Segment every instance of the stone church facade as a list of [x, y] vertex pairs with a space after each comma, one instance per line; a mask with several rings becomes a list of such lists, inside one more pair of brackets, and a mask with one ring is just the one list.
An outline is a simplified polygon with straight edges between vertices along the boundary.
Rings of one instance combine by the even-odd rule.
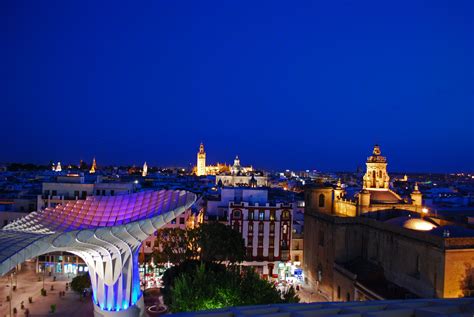
[[381, 155], [379, 146], [375, 146], [373, 153], [367, 160], [367, 170], [363, 178], [363, 189], [352, 199], [347, 198], [339, 181], [336, 187], [321, 185], [308, 188], [305, 192], [304, 269], [306, 282], [317, 292], [331, 301], [343, 301], [421, 297], [426, 298], [446, 298], [461, 297], [474, 291], [472, 281], [474, 271], [471, 267], [474, 262], [474, 231], [423, 213], [422, 196], [416, 185], [409, 198], [403, 199], [389, 187], [389, 176], [386, 169], [387, 159]]

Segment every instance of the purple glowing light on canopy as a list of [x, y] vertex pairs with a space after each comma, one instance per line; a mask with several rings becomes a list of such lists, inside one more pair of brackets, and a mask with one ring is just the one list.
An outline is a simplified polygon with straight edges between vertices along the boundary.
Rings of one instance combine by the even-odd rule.
[[68, 201], [63, 205], [59, 205], [54, 208], [46, 208], [44, 211], [35, 213], [35, 231], [37, 232], [38, 228], [45, 229], [51, 232], [66, 232], [75, 230], [92, 229], [103, 227], [110, 227], [154, 217], [179, 206], [186, 200], [186, 196], [182, 196], [176, 197], [178, 192], [172, 191], [144, 191], [132, 195], [114, 196], [95, 196], [89, 197], [85, 200]]
[[196, 194], [184, 191], [163, 190], [161, 191], [149, 191], [120, 196], [93, 196], [85, 200], [69, 201], [64, 204], [38, 212], [34, 212], [8, 225], [0, 230], [0, 276], [6, 273], [15, 265], [33, 257], [55, 251], [66, 251], [71, 252], [83, 258], [89, 269], [95, 306], [95, 310], [119, 311], [129, 309], [134, 306], [133, 312], [143, 311], [144, 306], [139, 283], [138, 264], [138, 253], [142, 242], [158, 229], [182, 213], [196, 201]]

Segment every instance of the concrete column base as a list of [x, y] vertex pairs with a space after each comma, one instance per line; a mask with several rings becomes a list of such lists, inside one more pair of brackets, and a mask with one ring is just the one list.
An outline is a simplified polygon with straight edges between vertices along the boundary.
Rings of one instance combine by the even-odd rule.
[[115, 311], [108, 311], [102, 310], [99, 306], [94, 304], [94, 317], [145, 317], [147, 316], [145, 307], [144, 302], [143, 295], [142, 295], [135, 305], [130, 307], [129, 308], [125, 310]]

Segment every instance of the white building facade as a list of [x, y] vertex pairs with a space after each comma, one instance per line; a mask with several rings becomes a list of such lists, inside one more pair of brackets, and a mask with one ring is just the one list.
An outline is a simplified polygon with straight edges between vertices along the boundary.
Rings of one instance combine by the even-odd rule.
[[228, 217], [230, 226], [241, 233], [244, 239], [247, 252], [248, 261], [244, 262], [244, 265], [252, 266], [265, 278], [274, 278], [285, 279], [288, 273], [286, 269], [286, 264], [290, 259], [290, 253], [292, 233], [292, 218], [293, 208], [292, 204], [277, 203], [273, 205], [269, 203], [261, 204], [257, 203], [255, 204], [230, 202], [228, 209], [229, 213]]

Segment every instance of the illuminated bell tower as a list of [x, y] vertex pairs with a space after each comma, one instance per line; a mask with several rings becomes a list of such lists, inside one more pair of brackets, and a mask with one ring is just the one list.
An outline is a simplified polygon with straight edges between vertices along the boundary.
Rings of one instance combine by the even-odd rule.
[[367, 169], [365, 174], [363, 178], [363, 189], [389, 189], [389, 181], [390, 179], [386, 170], [387, 166], [387, 158], [381, 155], [380, 147], [378, 145], [374, 145], [373, 154], [368, 158], [366, 163]]
[[97, 165], [96, 167], [96, 163], [95, 156], [93, 159], [92, 166], [89, 172], [91, 174], [95, 173], [96, 171]]
[[197, 165], [196, 174], [197, 176], [201, 176], [206, 175], [206, 154], [204, 150], [204, 146], [202, 142], [200, 145], [199, 151], [197, 154]]
[[345, 193], [343, 188], [342, 187], [341, 179], [339, 178], [335, 189], [334, 190], [334, 197], [337, 199], [341, 199], [344, 195]]
[[147, 163], [145, 162], [143, 166], [142, 173], [142, 177], [146, 177], [147, 176], [147, 172], [148, 168], [147, 167]]
[[422, 194], [419, 190], [418, 185], [418, 183], [415, 183], [414, 189], [411, 195], [412, 204], [416, 206], [422, 206]]

